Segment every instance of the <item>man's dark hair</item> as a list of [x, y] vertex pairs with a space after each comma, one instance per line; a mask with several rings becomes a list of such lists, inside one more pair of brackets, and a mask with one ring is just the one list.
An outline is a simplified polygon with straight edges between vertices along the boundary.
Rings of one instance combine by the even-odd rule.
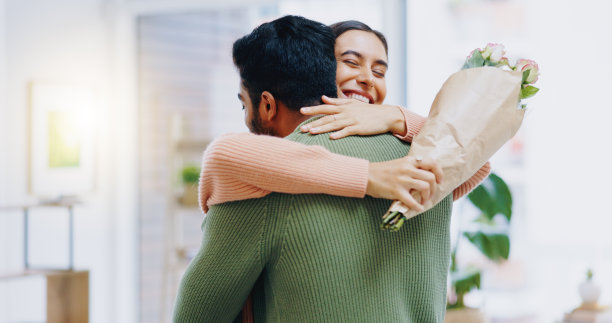
[[350, 30], [358, 30], [363, 31], [370, 32], [377, 36], [380, 40], [385, 48], [385, 51], [388, 55], [388, 47], [386, 39], [382, 33], [369, 27], [368, 25], [359, 21], [353, 20], [349, 20], [340, 22], [330, 25], [330, 26], [334, 34], [335, 38], [337, 38], [344, 33]]
[[336, 61], [334, 51], [335, 38], [330, 28], [320, 23], [297, 16], [285, 16], [271, 22], [265, 23], [255, 29], [249, 34], [237, 40], [233, 45], [233, 60], [238, 70], [244, 86], [248, 92], [254, 107], [258, 106], [260, 102], [260, 96], [263, 91], [269, 91], [277, 100], [281, 101], [290, 109], [298, 111], [300, 107], [321, 104], [321, 96], [337, 97], [337, 87], [335, 78], [336, 70]]

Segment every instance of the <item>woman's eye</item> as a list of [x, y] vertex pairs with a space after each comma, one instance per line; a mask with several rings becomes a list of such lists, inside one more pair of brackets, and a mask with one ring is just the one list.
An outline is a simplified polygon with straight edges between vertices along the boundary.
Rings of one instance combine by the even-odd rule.
[[372, 73], [378, 77], [382, 78], [386, 76], [385, 75], [386, 71], [373, 70]]
[[345, 60], [344, 63], [348, 65], [354, 66], [358, 66], [360, 65], [356, 62], [352, 60]]

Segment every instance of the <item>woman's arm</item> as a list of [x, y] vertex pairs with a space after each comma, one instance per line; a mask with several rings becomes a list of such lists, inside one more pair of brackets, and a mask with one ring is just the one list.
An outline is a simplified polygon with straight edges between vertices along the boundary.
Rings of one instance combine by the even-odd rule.
[[[300, 130], [315, 134], [329, 132], [332, 139], [338, 139], [350, 135], [363, 135], [376, 134], [384, 132], [390, 132], [400, 139], [409, 142], [419, 133], [425, 122], [426, 118], [399, 106], [389, 105], [372, 105], [352, 99], [336, 99], [323, 96], [324, 105], [303, 108], [302, 113], [309, 115], [327, 114], [328, 115], [308, 124]], [[456, 200], [467, 194], [477, 186], [489, 175], [491, 169], [489, 161], [469, 179], [453, 191], [453, 199]]]
[[[377, 163], [370, 163], [366, 160], [332, 153], [320, 146], [310, 146], [275, 137], [258, 135], [247, 133], [225, 135], [211, 143], [204, 153], [199, 189], [199, 199], [201, 208], [206, 212], [210, 205], [226, 202], [261, 197], [273, 191], [288, 193], [321, 193], [349, 197], [362, 197], [366, 194], [375, 197], [400, 200], [409, 207], [421, 210], [423, 201], [428, 199], [442, 175], [439, 167], [431, 160], [416, 161], [406, 158]], [[409, 193], [412, 190], [419, 191], [425, 199], [417, 203]]]
[[368, 160], [334, 154], [319, 146], [309, 146], [276, 137], [246, 133], [225, 135], [212, 142], [204, 153], [199, 188], [201, 208], [206, 212], [210, 205], [231, 201], [262, 197], [273, 191], [288, 193], [321, 193], [351, 197], [363, 197], [366, 192], [368, 177]]

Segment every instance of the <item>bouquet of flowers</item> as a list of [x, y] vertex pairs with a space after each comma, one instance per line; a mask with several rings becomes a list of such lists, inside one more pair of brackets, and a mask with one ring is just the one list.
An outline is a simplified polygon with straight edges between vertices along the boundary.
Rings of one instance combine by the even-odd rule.
[[[425, 211], [431, 208], [474, 174], [499, 148], [516, 134], [522, 122], [526, 106], [520, 101], [536, 94], [539, 89], [531, 85], [538, 81], [539, 67], [533, 60], [519, 59], [513, 67], [508, 63], [503, 45], [499, 44], [489, 44], [483, 49], [476, 49], [468, 56], [462, 69], [448, 78], [434, 100], [427, 120], [419, 134], [415, 137], [408, 155], [417, 158], [432, 157], [439, 163], [444, 173], [444, 180], [438, 186], [431, 199], [424, 204]], [[417, 215], [417, 211], [408, 208], [399, 201], [395, 201], [383, 218], [382, 228], [394, 231], [399, 230], [405, 221]], [[416, 200], [420, 200], [419, 193], [412, 193]]]

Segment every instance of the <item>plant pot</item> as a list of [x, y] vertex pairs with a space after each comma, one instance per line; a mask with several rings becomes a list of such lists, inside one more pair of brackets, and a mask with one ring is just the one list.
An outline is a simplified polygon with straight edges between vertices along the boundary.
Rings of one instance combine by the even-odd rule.
[[197, 183], [193, 183], [195, 184], [185, 184], [183, 195], [180, 199], [181, 204], [191, 207], [197, 207], [198, 205], [198, 188]]
[[591, 280], [588, 280], [581, 283], [579, 287], [579, 291], [582, 301], [583, 305], [588, 306], [593, 306], [597, 305], [601, 292], [601, 288], [595, 283]]
[[450, 309], [446, 311], [446, 315], [443, 323], [489, 323], [489, 320], [480, 310], [471, 308], [463, 308], [459, 309]]

